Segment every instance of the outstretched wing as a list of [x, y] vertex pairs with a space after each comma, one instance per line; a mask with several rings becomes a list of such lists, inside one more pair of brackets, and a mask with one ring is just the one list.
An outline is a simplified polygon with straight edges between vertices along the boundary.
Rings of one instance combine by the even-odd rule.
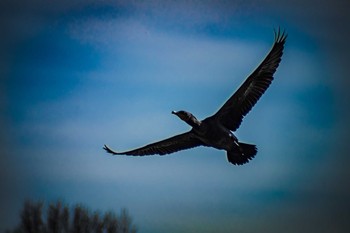
[[103, 148], [109, 153], [116, 155], [124, 155], [139, 156], [152, 155], [156, 154], [163, 155], [199, 146], [204, 144], [200, 140], [195, 137], [194, 133], [190, 132], [183, 133], [161, 141], [150, 144], [140, 148], [128, 151], [122, 152], [117, 152], [111, 149], [105, 144]]
[[217, 113], [212, 116], [218, 120], [226, 127], [231, 130], [235, 131], [240, 125], [244, 117], [252, 108], [254, 106], [270, 85], [273, 79], [273, 75], [278, 67], [282, 57], [283, 53], [284, 46], [287, 36], [285, 33], [278, 30], [278, 32], [275, 31], [275, 39], [274, 44], [271, 50], [264, 60], [250, 76], [246, 80], [240, 87], [228, 100], [219, 110]]

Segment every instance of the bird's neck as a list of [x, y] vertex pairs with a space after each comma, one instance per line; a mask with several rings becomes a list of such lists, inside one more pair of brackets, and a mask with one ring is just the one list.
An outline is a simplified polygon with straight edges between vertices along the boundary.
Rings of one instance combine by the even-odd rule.
[[192, 116], [185, 120], [185, 122], [194, 128], [198, 128], [201, 124], [201, 121], [197, 120], [195, 116], [194, 118], [193, 114]]

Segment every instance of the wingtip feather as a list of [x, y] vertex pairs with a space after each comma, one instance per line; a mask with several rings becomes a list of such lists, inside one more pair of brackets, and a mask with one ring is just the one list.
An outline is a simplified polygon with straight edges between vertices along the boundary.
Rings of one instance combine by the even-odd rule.
[[116, 155], [119, 154], [110, 148], [105, 144], [103, 148], [106, 152], [112, 154], [112, 155]]
[[283, 29], [283, 32], [279, 26], [277, 31], [275, 28], [274, 31], [274, 37], [275, 43], [284, 43], [286, 40], [288, 35], [285, 31], [285, 29]]

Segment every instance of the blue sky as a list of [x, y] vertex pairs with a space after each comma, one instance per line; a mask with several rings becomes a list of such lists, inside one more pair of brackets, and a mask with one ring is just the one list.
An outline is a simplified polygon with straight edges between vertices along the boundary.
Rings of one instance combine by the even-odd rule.
[[[93, 1], [59, 1], [48, 5], [41, 1], [24, 4], [14, 1], [1, 3], [1, 26], [2, 34], [0, 66], [1, 148], [1, 194], [0, 231], [13, 226], [18, 222], [18, 212], [25, 199], [48, 200], [62, 199], [69, 203], [82, 202], [92, 209], [119, 211], [122, 207], [127, 208], [141, 232], [299, 232], [342, 232], [349, 227], [349, 217], [348, 152], [349, 116], [346, 68], [349, 62], [346, 45], [350, 30], [347, 25], [340, 24], [348, 19], [345, 1], [321, 2], [322, 7], [315, 9], [312, 1], [300, 1], [292, 4], [272, 1], [154, 1], [143, 2], [106, 1], [102, 3]], [[241, 141], [257, 144], [259, 152], [255, 159], [243, 166], [233, 166], [227, 162], [225, 153], [211, 148], [197, 148], [166, 156], [138, 157], [111, 157], [101, 149], [105, 143], [119, 150], [128, 150], [190, 129], [181, 121], [169, 113], [173, 110], [188, 110], [201, 119], [214, 113], [257, 66], [268, 52], [273, 42], [273, 29], [279, 26], [287, 30], [288, 36], [284, 55], [271, 87], [245, 119], [236, 134]]]

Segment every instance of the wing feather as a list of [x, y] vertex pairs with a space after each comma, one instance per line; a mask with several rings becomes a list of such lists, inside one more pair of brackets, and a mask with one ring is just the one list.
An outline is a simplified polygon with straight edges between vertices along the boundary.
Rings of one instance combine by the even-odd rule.
[[270, 85], [273, 79], [273, 75], [278, 67], [282, 57], [283, 53], [284, 46], [287, 36], [285, 33], [278, 30], [278, 32], [275, 31], [275, 40], [271, 50], [266, 57], [253, 73], [249, 76], [236, 92], [232, 95], [213, 117], [220, 121], [223, 125], [233, 131], [237, 130], [240, 125], [242, 121], [244, 116], [249, 113], [252, 108], [257, 102], [267, 89]]
[[202, 145], [201, 141], [198, 139], [192, 131], [190, 131], [185, 133], [174, 136], [167, 139], [144, 146], [133, 150], [122, 152], [117, 152], [113, 150], [106, 145], [105, 144], [103, 148], [109, 153], [116, 155], [124, 155], [139, 156], [152, 155], [156, 154], [163, 155], [168, 154]]

